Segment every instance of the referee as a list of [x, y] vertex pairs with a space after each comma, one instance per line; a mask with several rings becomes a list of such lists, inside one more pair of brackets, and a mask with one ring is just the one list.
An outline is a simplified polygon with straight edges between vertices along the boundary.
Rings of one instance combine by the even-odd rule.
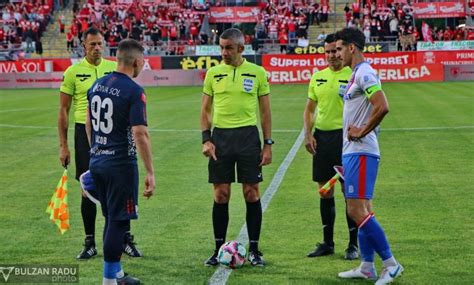
[[[203, 89], [201, 113], [201, 119], [203, 154], [209, 158], [208, 170], [209, 174], [209, 183], [213, 183], [214, 193], [214, 201], [212, 213], [212, 217], [215, 241], [215, 250], [212, 256], [205, 262], [205, 266], [214, 266], [218, 265], [217, 254], [218, 250], [225, 241], [229, 217], [228, 205], [231, 193], [231, 183], [235, 181], [235, 164], [237, 169], [237, 181], [242, 184], [243, 192], [246, 203], [246, 218], [249, 240], [249, 254], [248, 258], [252, 266], [264, 266], [265, 264], [258, 246], [262, 220], [262, 210], [260, 201], [259, 184], [262, 180], [262, 166], [270, 164], [272, 159], [271, 116], [269, 96], [270, 90], [265, 70], [261, 67], [247, 61], [241, 56], [244, 49], [244, 36], [240, 30], [231, 27], [222, 33], [219, 42], [224, 63], [211, 68], [207, 72]], [[257, 106], [259, 109], [264, 141], [262, 150], [257, 123]], [[214, 126], [211, 136], [211, 126]]]
[[[88, 90], [97, 79], [114, 71], [117, 69], [117, 63], [113, 61], [107, 60], [102, 58], [103, 46], [104, 42], [102, 34], [98, 29], [92, 27], [83, 32], [83, 45], [85, 52], [85, 58], [76, 64], [72, 65], [65, 71], [60, 89], [60, 104], [58, 117], [59, 151], [59, 158], [63, 167], [67, 167], [70, 162], [70, 151], [68, 147], [68, 137], [69, 115], [72, 104], [74, 107], [74, 119], [75, 123], [74, 140], [76, 175], [76, 179], [89, 168], [89, 152], [90, 148], [85, 131], [85, 126], [87, 103], [87, 99], [86, 95]], [[77, 259], [88, 259], [96, 255], [95, 238], [96, 205], [83, 194], [81, 205], [81, 211], [85, 232], [85, 240], [84, 247], [77, 257]], [[124, 243], [124, 252], [133, 257], [140, 257], [141, 254], [136, 247], [133, 238], [128, 229]]]
[[[335, 35], [331, 34], [326, 37], [324, 48], [328, 67], [314, 74], [310, 82], [307, 101], [304, 113], [305, 143], [306, 150], [313, 155], [313, 181], [317, 182], [320, 189], [336, 173], [332, 166], [341, 165], [342, 147], [342, 122], [343, 100], [341, 95], [347, 84], [352, 72], [350, 68], [343, 66], [341, 60], [336, 57], [336, 50]], [[327, 194], [320, 197], [320, 212], [323, 228], [324, 242], [317, 244], [315, 250], [309, 253], [307, 257], [316, 257], [334, 254], [334, 242], [333, 238], [335, 217], [334, 187]], [[345, 254], [345, 259], [352, 260], [358, 258], [357, 237], [358, 233], [357, 226], [346, 213], [346, 217], [349, 230], [350, 241]], [[317, 106], [318, 111], [315, 119], [315, 110]], [[313, 126], [315, 130], [312, 135]]]

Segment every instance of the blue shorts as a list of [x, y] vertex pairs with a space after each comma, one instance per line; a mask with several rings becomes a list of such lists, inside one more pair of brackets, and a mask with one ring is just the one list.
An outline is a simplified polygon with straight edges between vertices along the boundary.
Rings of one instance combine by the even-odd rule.
[[362, 154], [351, 154], [343, 156], [342, 160], [344, 171], [344, 191], [346, 199], [364, 199], [371, 200], [373, 197], [379, 162], [380, 158], [375, 156]]
[[117, 221], [135, 219], [138, 217], [137, 211], [138, 199], [138, 166], [131, 164], [118, 167], [91, 167], [90, 170], [96, 186], [98, 196], [101, 203], [102, 212], [104, 216], [112, 220]]

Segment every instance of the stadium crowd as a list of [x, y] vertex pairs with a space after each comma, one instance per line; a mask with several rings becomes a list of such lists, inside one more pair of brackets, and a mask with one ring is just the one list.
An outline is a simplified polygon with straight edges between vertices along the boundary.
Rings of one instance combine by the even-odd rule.
[[[210, 31], [207, 25], [203, 25], [212, 3], [208, 1], [203, 4], [196, 3], [191, 1], [181, 1], [161, 2], [155, 5], [151, 5], [147, 3], [134, 2], [130, 4], [121, 4], [114, 0], [109, 1], [90, 1], [74, 11], [75, 15], [70, 30], [67, 34], [68, 50], [72, 51], [77, 44], [77, 40], [81, 38], [81, 33], [93, 25], [100, 29], [104, 34], [107, 43], [113, 54], [118, 42], [126, 37], [142, 41], [149, 50], [155, 50], [160, 47], [173, 45], [177, 48], [172, 48], [169, 53], [181, 54], [184, 48], [179, 43], [191, 46], [195, 45], [216, 43], [217, 35], [215, 31]], [[327, 22], [330, 9], [328, 4], [309, 3], [313, 1], [294, 1], [291, 5], [282, 0], [277, 2], [257, 1], [260, 8], [259, 18], [255, 29], [255, 33], [246, 35], [245, 41], [248, 45], [256, 39], [266, 39], [285, 44], [297, 38], [307, 38], [307, 32], [309, 25]], [[213, 1], [212, 6], [222, 6], [222, 1]]]
[[357, 28], [363, 31], [367, 42], [382, 41], [393, 41], [397, 40], [398, 45], [397, 49], [400, 51], [416, 50], [416, 42], [421, 40], [428, 41], [443, 41], [464, 40], [471, 39], [472, 35], [468, 30], [461, 28], [455, 28], [448, 26], [430, 28], [431, 39], [427, 35], [423, 35], [415, 25], [413, 14], [413, 7], [408, 3], [399, 3], [395, 2], [384, 5], [372, 5], [368, 2], [363, 6], [357, 2], [353, 2], [350, 6], [347, 2], [344, 8], [346, 27], [350, 27]]
[[34, 52], [42, 55], [42, 46], [41, 37], [47, 26], [51, 21], [51, 14], [55, 6], [61, 4], [52, 0], [34, 1], [24, 1], [12, 3], [0, 4], [0, 50], [8, 51], [11, 53], [7, 56], [15, 57], [15, 51], [22, 49], [29, 53]]
[[[119, 42], [126, 37], [141, 41], [144, 45], [146, 54], [159, 50], [169, 54], [184, 54], [186, 49], [192, 49], [196, 44], [217, 44], [218, 34], [217, 29], [210, 29], [208, 24], [209, 10], [211, 6], [224, 6], [221, 0], [207, 0], [203, 4], [188, 0], [151, 2], [131, 1], [130, 5], [118, 0], [81, 1], [74, 0], [73, 5], [74, 16], [67, 30], [64, 15], [59, 15], [58, 20], [60, 32], [66, 34], [67, 51], [77, 53], [80, 49], [81, 35], [88, 27], [95, 26], [102, 31], [112, 57]], [[344, 8], [346, 26], [358, 28], [363, 31], [367, 41], [390, 41], [398, 43], [398, 50], [416, 50], [416, 42], [420, 40], [460, 40], [473, 39], [474, 35], [469, 30], [452, 27], [430, 27], [431, 39], [424, 38], [419, 28], [415, 26], [412, 7], [404, 1], [380, 5], [371, 4], [371, 1], [347, 3]], [[308, 28], [312, 25], [320, 25], [327, 22], [332, 11], [328, 1], [318, 1], [304, 0], [292, 1], [280, 0], [270, 1], [260, 0], [256, 2], [260, 9], [257, 22], [252, 31], [248, 30], [245, 38], [246, 44], [252, 44], [255, 51], [263, 43], [279, 43], [281, 52], [286, 52], [287, 46], [296, 43], [296, 39], [308, 39]], [[22, 50], [28, 53], [35, 52], [42, 55], [42, 46], [41, 37], [48, 24], [52, 22], [52, 12], [68, 4], [69, 0], [44, 0], [38, 1], [25, 0], [0, 6], [0, 49], [11, 51]], [[323, 41], [326, 34], [322, 33], [317, 39]]]
[[[80, 39], [83, 32], [90, 26], [95, 26], [101, 30], [108, 45], [111, 49], [111, 55], [115, 54], [116, 47], [121, 40], [127, 38], [131, 38], [143, 42], [147, 49], [156, 49], [167, 41], [191, 45], [203, 43], [207, 43], [208, 40], [207, 33], [200, 33], [201, 27], [210, 5], [191, 4], [190, 6], [187, 2], [171, 2], [173, 3], [162, 2], [152, 5], [148, 3], [134, 2], [131, 4], [121, 4], [114, 0], [109, 1], [90, 1], [78, 9], [74, 9], [74, 16], [72, 25], [66, 36], [67, 40], [67, 47], [70, 52], [77, 44], [77, 39]], [[183, 52], [178, 50], [177, 53]]]

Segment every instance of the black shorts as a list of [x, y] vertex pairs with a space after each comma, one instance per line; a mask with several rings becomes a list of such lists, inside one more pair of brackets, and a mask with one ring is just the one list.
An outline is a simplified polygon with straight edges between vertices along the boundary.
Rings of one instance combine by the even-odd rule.
[[102, 212], [104, 216], [112, 220], [117, 221], [135, 219], [138, 217], [137, 211], [138, 199], [138, 168], [136, 164], [132, 164], [128, 165], [123, 165], [119, 167], [107, 167], [103, 166], [99, 167], [91, 167], [90, 171], [94, 180], [101, 205]]
[[338, 165], [342, 165], [342, 150], [343, 134], [342, 129], [337, 130], [325, 131], [320, 130], [316, 129], [313, 136], [316, 140], [317, 144], [316, 149], [316, 153], [313, 157], [313, 181], [318, 182], [325, 182], [331, 179], [336, 173], [332, 166]]
[[261, 161], [260, 152], [261, 154], [261, 143], [257, 126], [247, 126], [238, 128], [228, 129], [214, 128], [212, 134], [211, 139], [216, 148], [216, 152], [217, 162], [210, 158], [208, 166], [209, 174], [209, 183], [230, 183], [235, 182], [235, 165], [237, 165], [237, 179], [238, 183], [253, 184], [263, 181], [262, 173], [262, 169], [259, 165]]
[[75, 123], [74, 140], [75, 156], [76, 176], [76, 180], [79, 180], [80, 175], [85, 172], [89, 169], [90, 152], [90, 147], [85, 128], [85, 124]]

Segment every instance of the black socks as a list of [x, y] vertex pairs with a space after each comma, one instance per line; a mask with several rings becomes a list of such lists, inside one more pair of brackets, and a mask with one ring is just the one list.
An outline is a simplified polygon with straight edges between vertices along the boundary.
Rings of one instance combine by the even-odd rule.
[[212, 217], [214, 233], [216, 250], [217, 252], [225, 241], [227, 228], [229, 220], [229, 216], [228, 203], [223, 204], [219, 204], [214, 202], [213, 206]]
[[260, 234], [262, 222], [262, 209], [260, 200], [254, 202], [246, 202], [247, 209], [246, 216], [247, 227], [249, 239], [249, 252], [258, 252], [258, 245]]
[[326, 199], [320, 199], [320, 211], [323, 228], [323, 237], [326, 244], [330, 246], [334, 246], [333, 235], [334, 235], [335, 211], [335, 202], [334, 197]]

